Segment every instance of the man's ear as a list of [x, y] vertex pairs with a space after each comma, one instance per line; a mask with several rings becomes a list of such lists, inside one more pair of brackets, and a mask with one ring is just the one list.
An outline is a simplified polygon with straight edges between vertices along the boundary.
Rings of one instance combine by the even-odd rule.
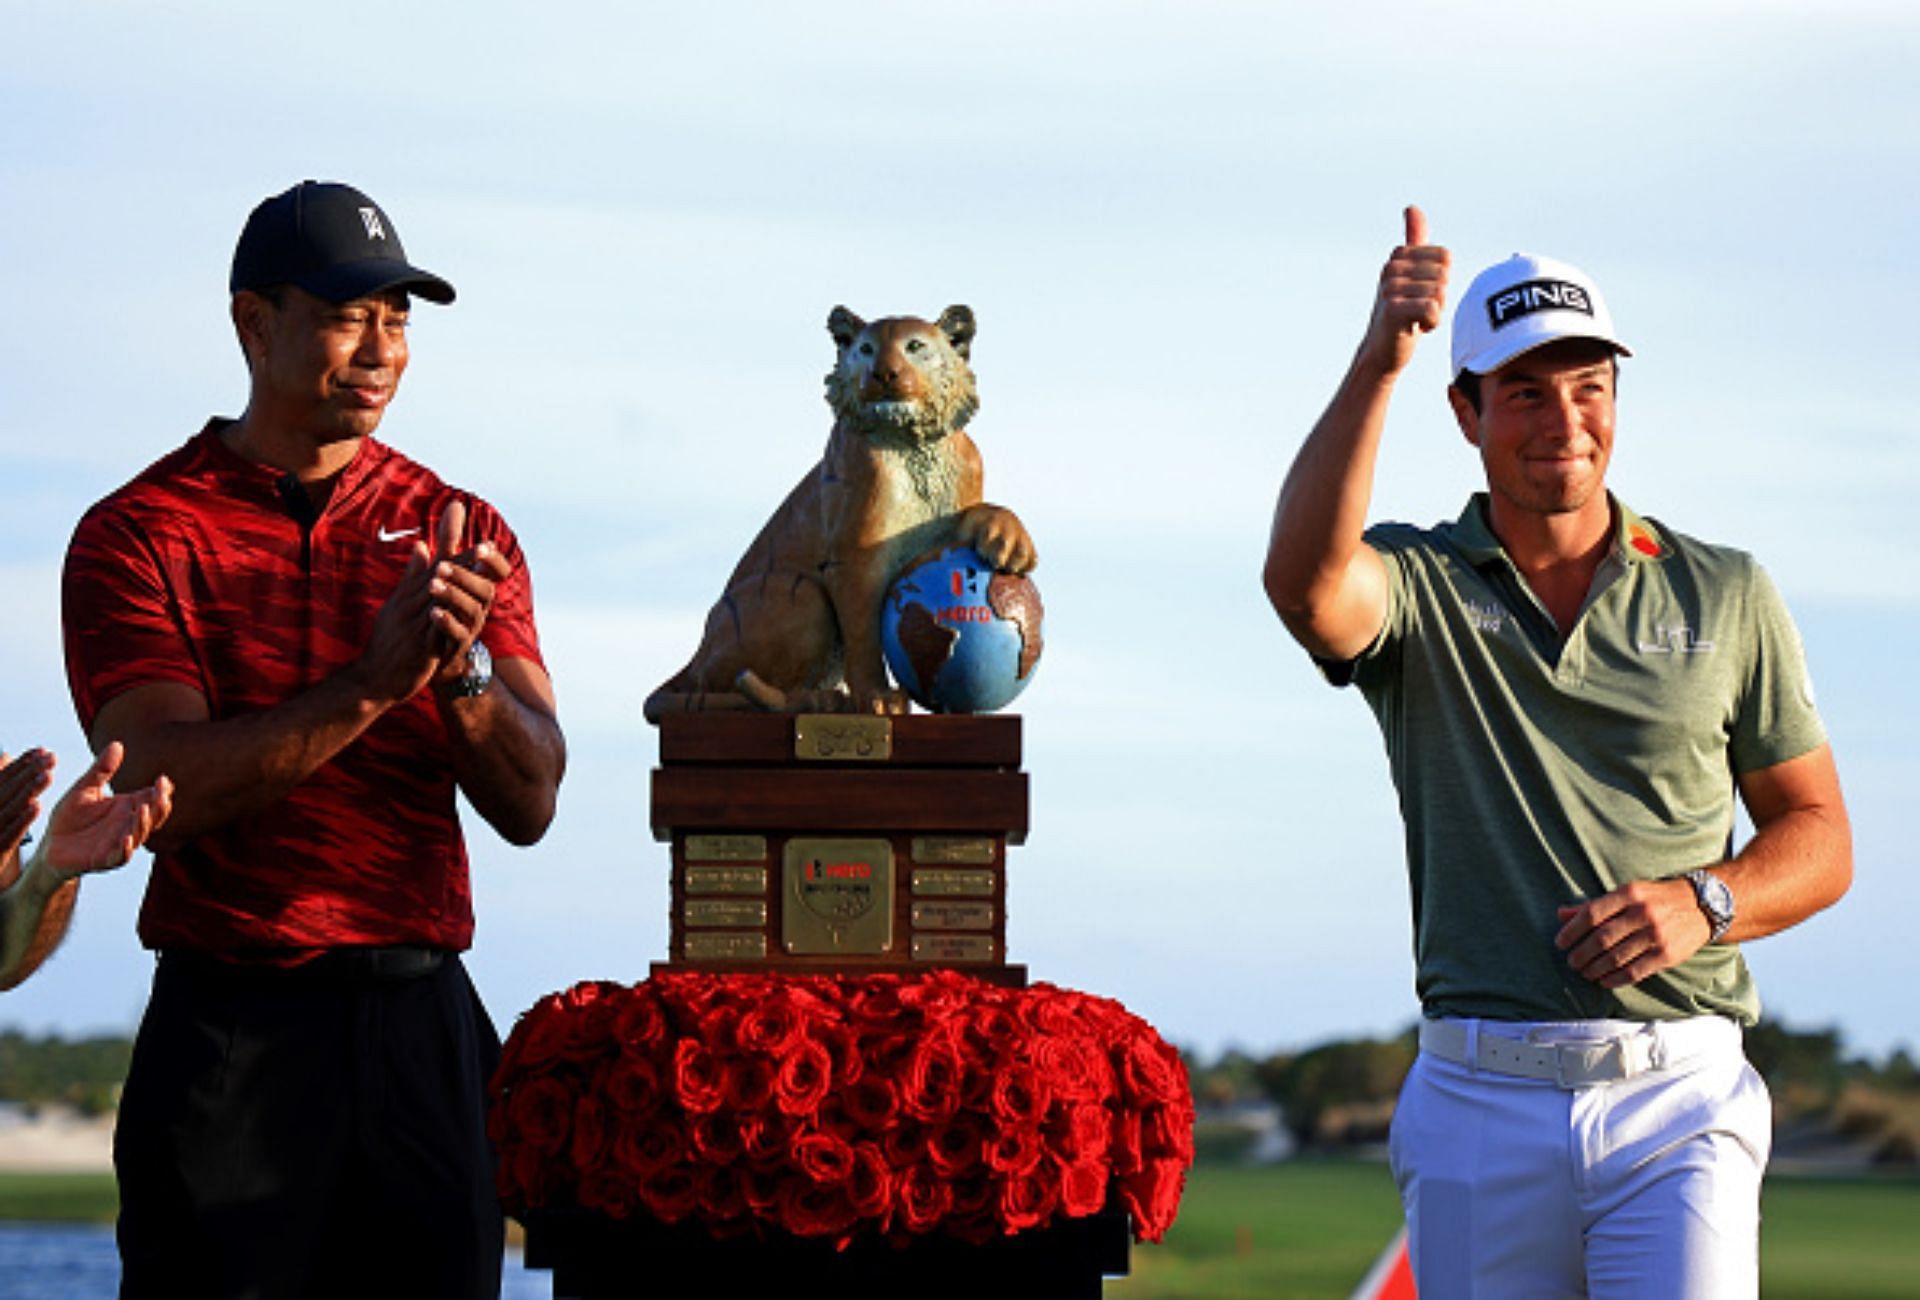
[[240, 290], [233, 294], [230, 305], [230, 314], [241, 347], [250, 369], [264, 355], [274, 307], [271, 302], [261, 295], [250, 290]]
[[1479, 447], [1479, 424], [1480, 416], [1466, 396], [1456, 385], [1449, 384], [1446, 391], [1449, 402], [1461, 431], [1466, 440], [1475, 447]]

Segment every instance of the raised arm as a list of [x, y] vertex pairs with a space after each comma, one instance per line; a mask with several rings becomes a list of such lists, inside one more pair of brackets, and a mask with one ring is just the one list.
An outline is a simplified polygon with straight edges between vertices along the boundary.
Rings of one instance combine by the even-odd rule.
[[1427, 243], [1426, 218], [1418, 207], [1405, 210], [1406, 243], [1395, 249], [1382, 271], [1367, 331], [1334, 398], [1296, 455], [1278, 500], [1264, 572], [1266, 594], [1291, 634], [1311, 653], [1334, 659], [1353, 658], [1373, 640], [1386, 616], [1386, 578], [1379, 556], [1363, 542], [1379, 444], [1395, 382], [1411, 361], [1419, 336], [1441, 325], [1449, 263], [1448, 250]]
[[163, 775], [149, 788], [129, 794], [109, 795], [107, 785], [122, 760], [122, 747], [109, 745], [54, 808], [43, 839], [24, 868], [0, 873], [0, 985], [0, 991], [13, 987], [33, 973], [63, 938], [69, 926], [80, 874], [122, 866], [170, 813], [171, 785]]
[[433, 690], [450, 741], [455, 779], [477, 812], [505, 839], [520, 846], [534, 843], [544, 835], [556, 809], [557, 789], [565, 769], [565, 746], [549, 677], [535, 661], [505, 657], [495, 662], [493, 679], [482, 694], [462, 697], [454, 689], [489, 613], [498, 586], [512, 574], [507, 559], [485, 541], [465, 553], [454, 553], [464, 524], [464, 505], [456, 501], [444, 512], [439, 525], [439, 554], [448, 557], [437, 565], [432, 590], [436, 626], [443, 643], [446, 664], [435, 676]]

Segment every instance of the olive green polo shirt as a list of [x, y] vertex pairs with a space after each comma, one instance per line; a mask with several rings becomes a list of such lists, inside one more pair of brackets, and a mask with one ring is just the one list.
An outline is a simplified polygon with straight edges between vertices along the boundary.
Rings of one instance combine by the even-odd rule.
[[1596, 897], [1632, 880], [1666, 878], [1725, 859], [1734, 827], [1735, 775], [1799, 757], [1825, 743], [1797, 633], [1771, 581], [1749, 554], [1689, 539], [1614, 502], [1617, 531], [1574, 629], [1564, 638], [1489, 529], [1485, 494], [1476, 494], [1458, 520], [1429, 529], [1382, 523], [1365, 534], [1384, 562], [1390, 583], [1386, 623], [1374, 643], [1349, 665], [1322, 665], [1331, 681], [1357, 683], [1381, 726], [1405, 822], [1416, 944], [1417, 988], [1426, 1015], [1531, 1020], [1598, 1018], [1657, 1019], [1720, 1013], [1751, 1025], [1759, 1013], [1757, 993], [1737, 945], [1708, 945], [1680, 966], [1613, 992], [1576, 975], [1553, 944], [1559, 906]]

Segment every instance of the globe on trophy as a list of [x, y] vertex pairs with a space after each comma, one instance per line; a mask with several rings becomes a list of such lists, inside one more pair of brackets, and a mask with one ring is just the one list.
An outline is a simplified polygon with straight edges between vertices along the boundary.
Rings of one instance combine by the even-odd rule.
[[1036, 587], [1028, 576], [999, 572], [970, 546], [952, 544], [916, 561], [895, 581], [882, 607], [882, 646], [889, 671], [914, 702], [932, 713], [989, 714], [1009, 705], [1031, 680], [1041, 655], [1043, 607]]

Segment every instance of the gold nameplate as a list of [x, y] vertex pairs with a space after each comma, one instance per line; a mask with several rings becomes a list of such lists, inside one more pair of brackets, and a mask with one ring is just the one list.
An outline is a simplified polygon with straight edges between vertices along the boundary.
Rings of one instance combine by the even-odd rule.
[[995, 893], [996, 874], [990, 870], [931, 868], [922, 867], [912, 872], [912, 891], [915, 896], [958, 897], [990, 897]]
[[764, 862], [767, 858], [767, 842], [765, 836], [755, 835], [702, 834], [686, 836], [684, 858], [690, 862]]
[[894, 870], [892, 845], [885, 839], [817, 839], [796, 837], [788, 841], [784, 854], [782, 943], [788, 954], [880, 954], [893, 945]]
[[704, 932], [685, 935], [683, 945], [684, 959], [692, 961], [705, 960], [744, 960], [763, 959], [767, 956], [765, 935], [757, 932]]
[[911, 957], [917, 961], [961, 963], [987, 963], [995, 960], [995, 945], [992, 936], [976, 935], [935, 934], [931, 935], [915, 935], [912, 940]]
[[803, 761], [863, 761], [884, 762], [891, 758], [891, 719], [881, 716], [818, 714], [800, 714], [795, 721], [795, 757]]
[[992, 930], [996, 911], [991, 903], [946, 901], [915, 901], [911, 907], [911, 924], [916, 930], [947, 931]]
[[997, 844], [993, 838], [949, 836], [916, 836], [911, 841], [912, 858], [916, 863], [937, 864], [992, 864], [996, 859]]
[[767, 904], [765, 900], [705, 898], [688, 900], [685, 904], [684, 918], [687, 925], [694, 927], [741, 927], [764, 926], [767, 921]]
[[714, 866], [690, 865], [685, 868], [685, 893], [692, 895], [765, 895], [767, 888], [768, 869], [763, 866]]

